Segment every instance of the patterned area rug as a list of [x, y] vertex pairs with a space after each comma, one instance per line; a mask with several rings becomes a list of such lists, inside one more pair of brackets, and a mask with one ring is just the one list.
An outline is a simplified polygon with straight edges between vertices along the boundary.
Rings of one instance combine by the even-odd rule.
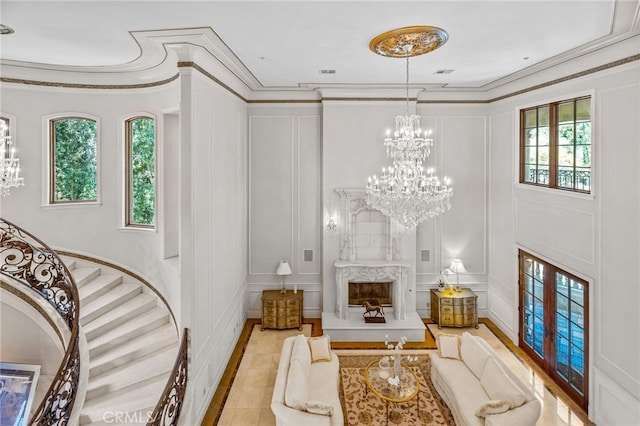
[[420, 355], [418, 360], [411, 368], [417, 376], [420, 384], [420, 391], [415, 399], [402, 403], [389, 403], [387, 420], [387, 402], [370, 391], [366, 392], [366, 385], [363, 374], [368, 363], [382, 356], [366, 355], [348, 356], [339, 356], [340, 364], [340, 396], [345, 418], [345, 425], [391, 425], [398, 426], [429, 425], [441, 425], [456, 426], [449, 409], [433, 387], [430, 378], [430, 360], [429, 355]]

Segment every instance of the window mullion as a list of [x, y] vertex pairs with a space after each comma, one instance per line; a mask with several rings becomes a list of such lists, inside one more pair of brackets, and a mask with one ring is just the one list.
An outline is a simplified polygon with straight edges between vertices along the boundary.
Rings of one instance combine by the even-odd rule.
[[556, 188], [558, 181], [558, 103], [550, 103], [549, 120], [549, 172], [549, 188]]

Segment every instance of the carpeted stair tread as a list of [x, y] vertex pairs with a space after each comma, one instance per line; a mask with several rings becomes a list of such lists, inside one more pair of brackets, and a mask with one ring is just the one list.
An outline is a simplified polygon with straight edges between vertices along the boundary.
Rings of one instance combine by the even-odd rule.
[[90, 369], [90, 379], [95, 378], [102, 374], [108, 373], [140, 358], [167, 347], [174, 347], [177, 342], [175, 328], [172, 324], [168, 323], [167, 324], [131, 341], [125, 345], [120, 345], [97, 356], [91, 358]]
[[143, 292], [119, 305], [108, 313], [98, 317], [84, 325], [83, 328], [87, 339], [94, 339], [99, 335], [103, 334], [138, 315], [151, 309], [157, 305], [156, 301], [153, 296]]

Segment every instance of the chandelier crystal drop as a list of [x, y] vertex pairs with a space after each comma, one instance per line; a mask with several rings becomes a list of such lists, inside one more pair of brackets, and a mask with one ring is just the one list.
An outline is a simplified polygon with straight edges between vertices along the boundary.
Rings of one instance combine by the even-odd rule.
[[[446, 177], [441, 180], [436, 176], [433, 168], [424, 169], [423, 164], [429, 156], [434, 142], [430, 130], [424, 132], [420, 127], [420, 116], [413, 114], [409, 116], [409, 57], [427, 52], [421, 51], [412, 55], [415, 48], [411, 41], [405, 45], [397, 46], [392, 43], [402, 43], [394, 32], [406, 32], [407, 28], [391, 31], [375, 38], [378, 46], [382, 45], [394, 52], [404, 50], [404, 55], [394, 55], [388, 54], [383, 56], [406, 57], [406, 69], [407, 115], [396, 117], [396, 128], [393, 134], [388, 130], [384, 143], [386, 154], [392, 162], [391, 166], [382, 168], [382, 175], [369, 176], [366, 188], [366, 202], [369, 207], [378, 210], [408, 228], [415, 229], [419, 224], [450, 209], [453, 192], [450, 179]], [[433, 27], [410, 27], [413, 32], [418, 28], [423, 28], [427, 31], [444, 33], [442, 40], [446, 41], [446, 31]], [[372, 49], [375, 53], [382, 54], [376, 50]], [[426, 51], [434, 50], [437, 46]]]
[[10, 188], [24, 185], [23, 179], [20, 175], [20, 168], [19, 159], [15, 157], [15, 148], [12, 143], [7, 120], [0, 118], [0, 191], [4, 197], [10, 194]]
[[450, 208], [453, 189], [449, 178], [444, 177], [442, 181], [436, 176], [433, 168], [424, 169], [423, 164], [429, 154], [433, 142], [430, 131], [422, 132], [419, 126], [420, 117], [416, 115], [396, 117], [396, 131], [392, 139], [389, 135], [385, 140], [385, 145], [387, 149], [387, 156], [393, 161], [391, 166], [382, 168], [382, 175], [369, 176], [366, 188], [366, 202], [368, 206], [381, 212], [385, 215], [393, 218], [406, 227], [413, 229], [417, 227], [420, 223], [446, 211]]

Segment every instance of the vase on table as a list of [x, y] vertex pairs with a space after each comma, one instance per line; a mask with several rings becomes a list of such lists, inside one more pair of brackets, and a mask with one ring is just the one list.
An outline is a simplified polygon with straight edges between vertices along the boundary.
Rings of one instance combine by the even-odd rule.
[[401, 356], [399, 352], [397, 351], [395, 352], [397, 352], [394, 356], [394, 373], [396, 377], [400, 377], [401, 371]]

